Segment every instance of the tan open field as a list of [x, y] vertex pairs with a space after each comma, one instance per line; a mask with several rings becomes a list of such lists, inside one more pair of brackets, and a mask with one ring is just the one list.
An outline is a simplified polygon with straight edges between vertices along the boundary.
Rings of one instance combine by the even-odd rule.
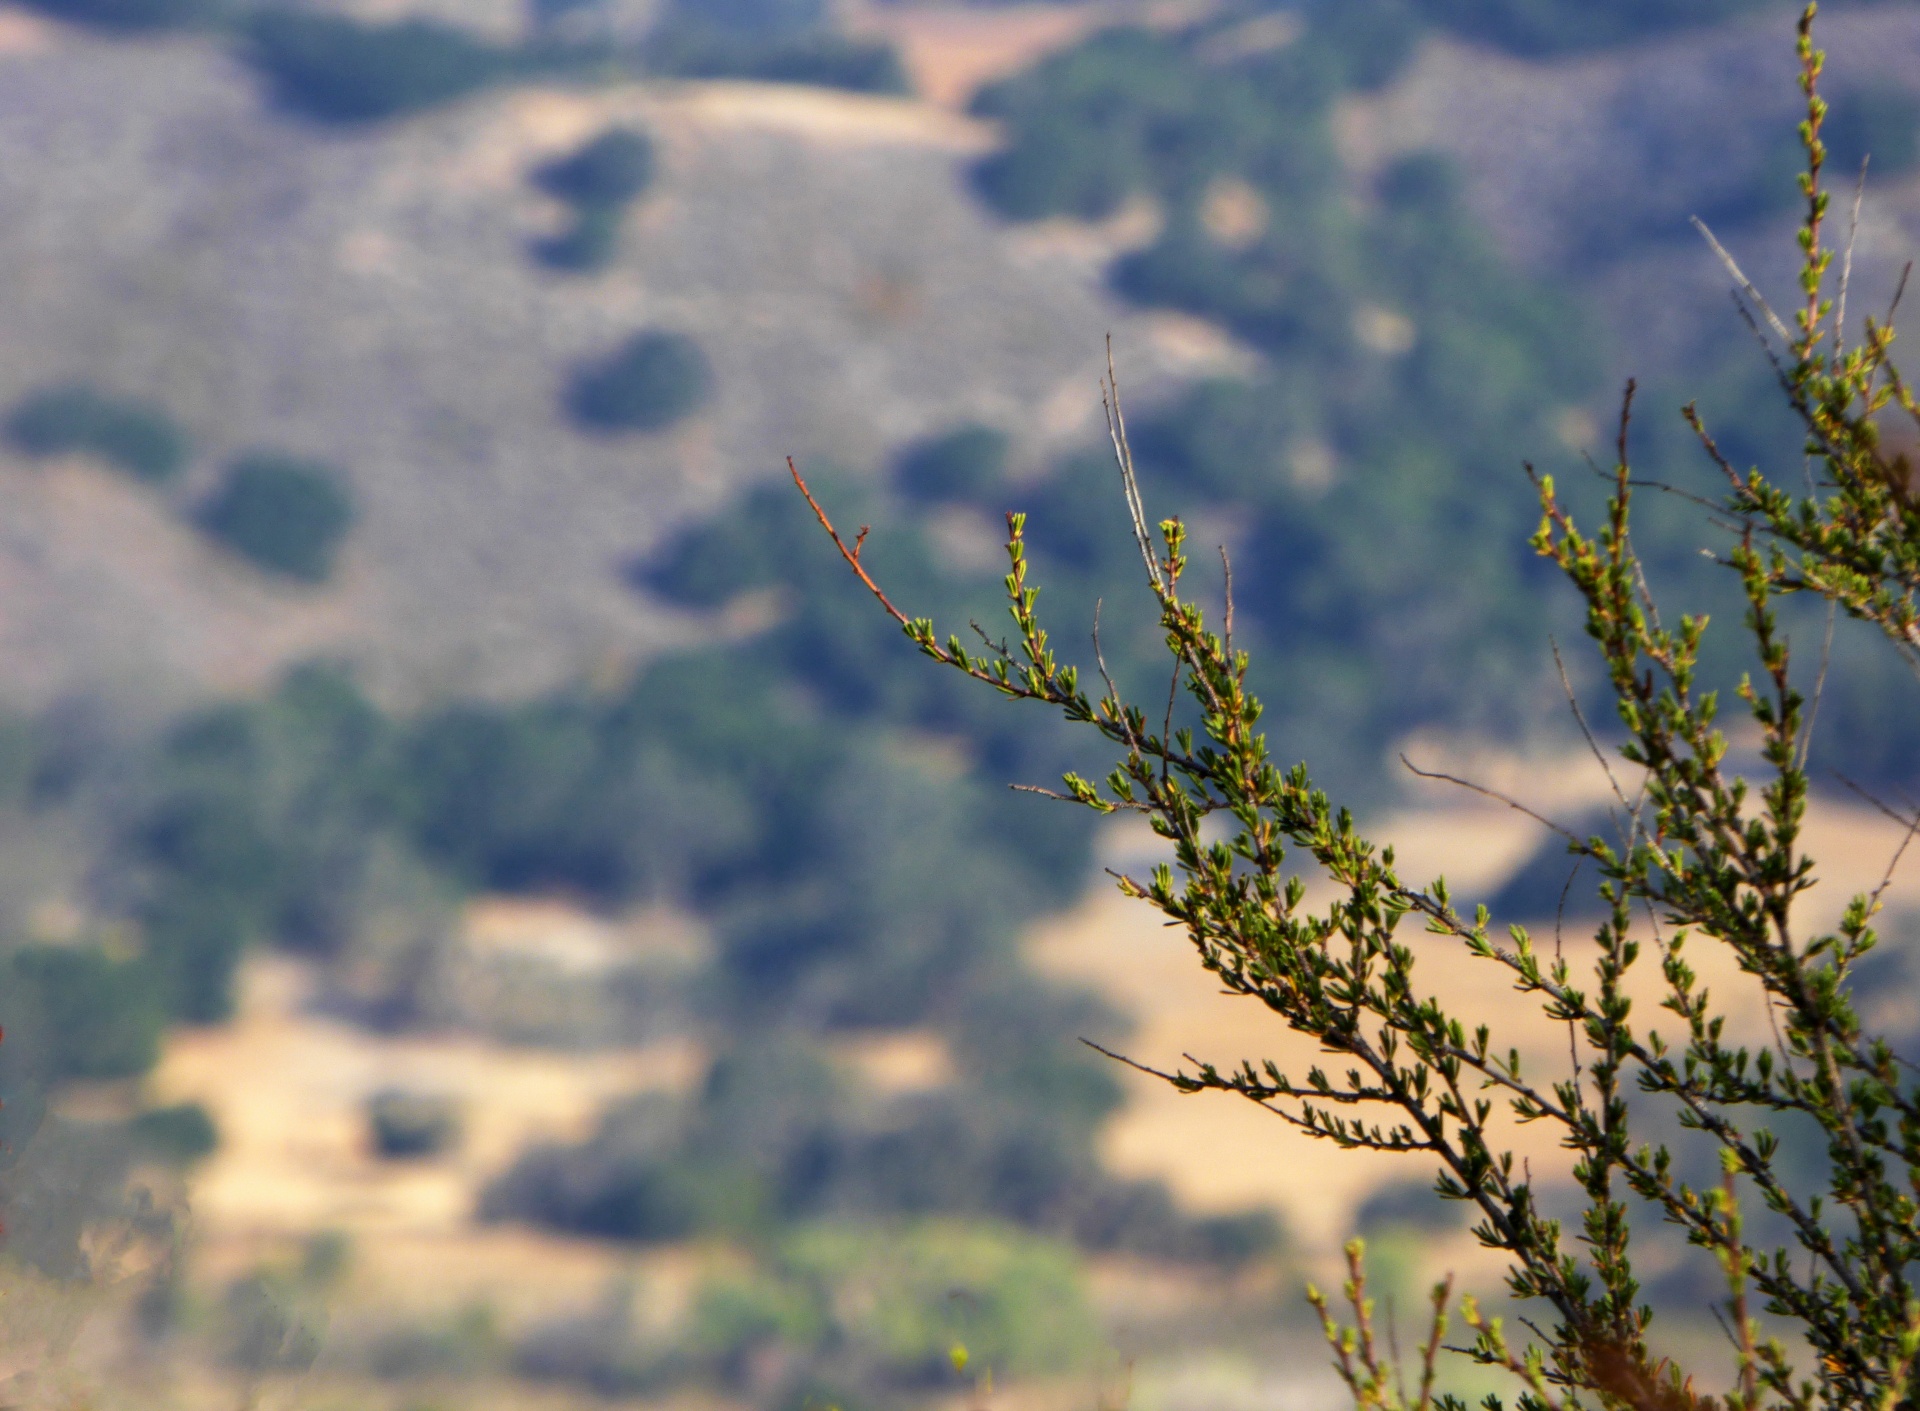
[[[154, 1082], [161, 1097], [204, 1100], [217, 1115], [224, 1146], [194, 1181], [193, 1210], [200, 1265], [208, 1274], [236, 1272], [315, 1230], [338, 1229], [355, 1237], [359, 1291], [381, 1303], [449, 1305], [485, 1293], [508, 1315], [587, 1299], [632, 1261], [605, 1246], [472, 1221], [478, 1190], [529, 1141], [581, 1136], [607, 1100], [648, 1087], [680, 1087], [698, 1074], [702, 1056], [688, 1041], [585, 1054], [509, 1047], [470, 1037], [371, 1035], [311, 1009], [310, 975], [298, 962], [263, 956], [248, 964], [240, 1016], [229, 1026], [175, 1036]], [[1218, 1210], [1266, 1203], [1282, 1212], [1310, 1260], [1323, 1258], [1344, 1238], [1357, 1205], [1383, 1184], [1426, 1177], [1423, 1165], [1336, 1150], [1301, 1136], [1272, 1114], [1221, 1095], [1182, 1096], [1149, 1076], [1128, 1075], [1129, 1106], [1106, 1134], [1105, 1153], [1119, 1171], [1164, 1177], [1195, 1207]], [[1098, 987], [1138, 1021], [1127, 1051], [1156, 1067], [1179, 1066], [1185, 1053], [1224, 1062], [1267, 1055], [1302, 1073], [1317, 1055], [1256, 1004], [1222, 995], [1187, 947], [1150, 909], [1101, 887], [1075, 912], [1039, 927], [1031, 943], [1042, 968]], [[1541, 828], [1518, 812], [1453, 792], [1377, 821], [1374, 836], [1395, 844], [1406, 877], [1445, 875], [1461, 896], [1488, 895], [1538, 844]], [[1426, 982], [1452, 1007], [1493, 1017], [1539, 1073], [1560, 1073], [1568, 1060], [1567, 1032], [1540, 1019], [1494, 966], [1465, 962], [1448, 942], [1414, 933]], [[1866, 807], [1825, 801], [1812, 812], [1807, 843], [1823, 867], [1808, 912], [1835, 913], [1849, 895], [1878, 885], [1900, 841], [1900, 829]], [[381, 1162], [368, 1151], [361, 1105], [370, 1093], [393, 1084], [457, 1096], [467, 1109], [467, 1140], [458, 1155], [428, 1163]], [[1478, 760], [1457, 766], [1554, 814], [1592, 805], [1607, 787], [1590, 762]], [[903, 1033], [844, 1044], [844, 1061], [884, 1087], [907, 1088], [940, 1081], [946, 1055], [924, 1036]], [[1725, 959], [1702, 946], [1693, 963], [1734, 1008], [1736, 1030], [1764, 1038], [1766, 1017]], [[1886, 892], [1889, 906], [1920, 906], [1920, 848], [1912, 850]], [[1562, 1164], [1549, 1130], [1515, 1131], [1514, 1143], [1542, 1173]], [[1153, 840], [1116, 832], [1106, 848], [1109, 866], [1139, 867]], [[1657, 969], [1642, 964], [1642, 1022], [1656, 1001]], [[1576, 959], [1587, 944], [1571, 934], [1563, 942]], [[1551, 923], [1540, 929], [1542, 947], [1552, 947]]]
[[[479, 1188], [530, 1141], [582, 1137], [607, 1100], [648, 1088], [684, 1085], [699, 1069], [699, 1052], [684, 1042], [636, 1050], [574, 1054], [507, 1047], [464, 1036], [380, 1036], [315, 1013], [307, 1006], [311, 976], [299, 962], [259, 956], [246, 969], [240, 1012], [232, 1024], [173, 1037], [153, 1082], [162, 1098], [203, 1100], [216, 1115], [223, 1145], [193, 1182], [192, 1207], [197, 1266], [208, 1275], [235, 1274], [315, 1231], [342, 1231], [354, 1239], [358, 1290], [387, 1303], [446, 1306], [485, 1294], [506, 1316], [590, 1298], [627, 1260], [605, 1244], [537, 1234], [518, 1227], [479, 1227], [471, 1217]], [[362, 1105], [370, 1094], [395, 1084], [461, 1099], [467, 1135], [458, 1154], [430, 1162], [381, 1162], [368, 1148]]]

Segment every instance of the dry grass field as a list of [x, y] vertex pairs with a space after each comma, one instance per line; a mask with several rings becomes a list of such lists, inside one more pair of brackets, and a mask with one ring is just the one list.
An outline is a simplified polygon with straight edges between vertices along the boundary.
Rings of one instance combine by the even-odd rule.
[[[233, 1271], [316, 1230], [340, 1230], [355, 1238], [365, 1293], [383, 1298], [421, 1289], [442, 1304], [484, 1291], [517, 1290], [532, 1305], [594, 1289], [623, 1264], [607, 1247], [473, 1222], [478, 1190], [530, 1140], [579, 1137], [609, 1099], [648, 1087], [680, 1088], [700, 1072], [701, 1052], [690, 1040], [584, 1053], [510, 1047], [463, 1035], [375, 1035], [314, 1010], [310, 974], [298, 961], [260, 956], [248, 964], [240, 1016], [228, 1026], [176, 1035], [154, 1080], [159, 1096], [207, 1102], [223, 1131], [223, 1147], [197, 1177], [192, 1199], [196, 1243], [207, 1271]], [[1425, 1176], [1401, 1161], [1340, 1152], [1302, 1137], [1273, 1115], [1219, 1095], [1184, 1097], [1149, 1077], [1128, 1074], [1129, 1105], [1106, 1134], [1106, 1156], [1119, 1171], [1164, 1177], [1195, 1207], [1221, 1210], [1262, 1203], [1280, 1210], [1309, 1255], [1323, 1257], [1345, 1236], [1359, 1203], [1380, 1186]], [[1283, 1033], [1259, 1006], [1221, 994], [1184, 942], [1147, 908], [1101, 886], [1075, 912], [1037, 927], [1031, 950], [1045, 970], [1098, 988], [1137, 1021], [1127, 1051], [1154, 1066], [1177, 1066], [1186, 1053], [1221, 1061], [1272, 1055], [1300, 1072], [1317, 1059], [1310, 1045]], [[1446, 876], [1460, 896], [1489, 895], [1540, 844], [1540, 826], [1499, 804], [1430, 798], [1378, 821], [1373, 836], [1394, 842], [1405, 877]], [[1849, 895], [1878, 885], [1901, 841], [1900, 829], [1864, 806], [1825, 801], [1812, 811], [1807, 844], [1823, 864], [1808, 914], [1835, 912]], [[1566, 1031], [1543, 1022], [1493, 967], [1462, 963], [1436, 938], [1422, 973], [1451, 1006], [1492, 1017], [1540, 1070], [1557, 1072], [1568, 1061]], [[362, 1106], [372, 1092], [395, 1085], [457, 1097], [466, 1111], [466, 1140], [456, 1155], [429, 1162], [383, 1162], [370, 1151]], [[1485, 759], [1462, 766], [1554, 813], [1600, 803], [1605, 782], [1581, 760], [1528, 764]], [[938, 1042], [908, 1032], [847, 1042], [841, 1058], [877, 1086], [901, 1090], [940, 1082], [947, 1060]], [[1735, 1026], [1761, 1038], [1767, 1021], [1725, 959], [1702, 947], [1693, 959], [1714, 990], [1734, 1006]], [[1920, 848], [1895, 873], [1885, 898], [1892, 908], [1920, 906]], [[1545, 1128], [1513, 1134], [1538, 1171], [1557, 1170], [1562, 1158]], [[1136, 867], [1151, 855], [1138, 835], [1114, 834], [1106, 851], [1109, 866]], [[561, 944], [572, 933], [564, 907], [515, 912], [521, 927], [547, 919]], [[1656, 1001], [1657, 970], [1642, 966], [1643, 1016]], [[1576, 959], [1588, 943], [1571, 929], [1559, 942]], [[1549, 917], [1534, 928], [1544, 946], [1554, 945]]]
[[[1306, 1250], [1323, 1259], [1345, 1238], [1360, 1202], [1384, 1185], [1430, 1176], [1423, 1163], [1368, 1153], [1342, 1152], [1302, 1135], [1268, 1112], [1221, 1094], [1183, 1096], [1159, 1081], [1134, 1072], [1127, 1077], [1130, 1104], [1106, 1135], [1106, 1153], [1116, 1169], [1162, 1177], [1197, 1207], [1222, 1209], [1260, 1202], [1279, 1209]], [[1199, 965], [1182, 935], [1167, 928], [1150, 908], [1103, 888], [1074, 913], [1039, 930], [1034, 953], [1049, 970], [1098, 987], [1138, 1020], [1128, 1054], [1159, 1068], [1178, 1067], [1187, 1053], [1229, 1066], [1239, 1059], [1273, 1057], [1298, 1077], [1320, 1059], [1313, 1044], [1289, 1034], [1258, 1004], [1226, 995]], [[1395, 846], [1403, 878], [1422, 881], [1443, 874], [1461, 898], [1489, 895], [1540, 843], [1544, 829], [1515, 811], [1487, 802], [1436, 801], [1377, 820], [1371, 836]], [[1558, 1075], [1569, 1061], [1565, 1028], [1548, 1024], [1493, 965], [1465, 962], [1449, 942], [1412, 934], [1430, 990], [1461, 1014], [1487, 1017], [1505, 1042], [1517, 1043], [1533, 1071]], [[1904, 838], [1902, 829], [1863, 805], [1826, 800], [1813, 808], [1807, 831], [1807, 848], [1820, 862], [1821, 885], [1804, 900], [1809, 918], [1831, 919], [1852, 895], [1878, 887]], [[1467, 775], [1511, 791], [1547, 815], [1570, 816], [1607, 798], [1607, 786], [1589, 761], [1482, 761], [1463, 766]], [[1767, 1035], [1766, 1014], [1725, 954], [1697, 944], [1692, 963], [1735, 1016], [1729, 1030], [1757, 1040]], [[1543, 1126], [1511, 1131], [1514, 1146], [1543, 1174], [1565, 1168], [1551, 1132]], [[1905, 855], [1884, 896], [1889, 908], [1920, 907], [1920, 845]], [[1644, 960], [1637, 973], [1640, 1023], [1655, 1023], [1660, 980], [1656, 961]], [[1560, 942], [1576, 963], [1591, 941], [1570, 927]], [[1553, 918], [1531, 918], [1538, 945], [1553, 948]], [[1110, 865], [1125, 868], [1146, 856], [1140, 848], [1116, 848]]]

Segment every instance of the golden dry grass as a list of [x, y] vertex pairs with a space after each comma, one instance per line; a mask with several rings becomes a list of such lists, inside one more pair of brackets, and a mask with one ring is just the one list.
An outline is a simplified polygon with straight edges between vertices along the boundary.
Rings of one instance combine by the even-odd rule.
[[[1197, 1207], [1224, 1210], [1256, 1203], [1278, 1208], [1309, 1253], [1323, 1256], [1345, 1238], [1358, 1205], [1383, 1185], [1431, 1177], [1425, 1160], [1335, 1150], [1246, 1101], [1219, 1094], [1184, 1096], [1152, 1077], [1127, 1075], [1128, 1106], [1105, 1134], [1105, 1155], [1121, 1172], [1163, 1178]], [[1103, 889], [1073, 913], [1038, 930], [1032, 952], [1049, 972], [1097, 987], [1138, 1019], [1127, 1053], [1160, 1069], [1182, 1066], [1186, 1054], [1229, 1065], [1243, 1058], [1273, 1058], [1297, 1078], [1324, 1056], [1253, 1001], [1227, 996], [1199, 965], [1186, 941], [1150, 908]], [[1377, 821], [1370, 835], [1395, 845], [1403, 877], [1416, 881], [1444, 874], [1462, 898], [1489, 895], [1542, 841], [1541, 826], [1496, 803], [1418, 807]], [[1547, 1023], [1496, 966], [1466, 959], [1455, 944], [1414, 931], [1420, 979], [1455, 1012], [1492, 1020], [1499, 1043], [1518, 1046], [1532, 1073], [1559, 1076], [1569, 1063], [1566, 1028]], [[1830, 920], [1853, 894], [1878, 887], [1902, 838], [1902, 829], [1866, 807], [1827, 800], [1812, 809], [1805, 846], [1820, 862], [1821, 885], [1805, 900], [1808, 920]], [[1604, 796], [1605, 780], [1581, 760], [1532, 762], [1481, 757], [1475, 778], [1490, 778], [1551, 812], [1570, 814]], [[1696, 940], [1691, 962], [1731, 1011], [1730, 1034], [1751, 1042], [1769, 1036], [1765, 1011], [1726, 954]], [[1565, 1156], [1545, 1125], [1516, 1129], [1509, 1123], [1506, 1136], [1542, 1176], [1565, 1170]], [[1909, 852], [1885, 893], [1888, 906], [1920, 906], [1920, 845]], [[1640, 1024], [1657, 1023], [1660, 981], [1656, 960], [1639, 966], [1635, 991]], [[1575, 964], [1592, 951], [1590, 939], [1568, 933], [1562, 943]], [[1552, 918], [1535, 927], [1537, 945], [1554, 946]]]
[[[226, 1026], [176, 1034], [152, 1082], [159, 1097], [205, 1102], [219, 1126], [223, 1144], [194, 1180], [192, 1202], [196, 1257], [206, 1275], [233, 1274], [319, 1230], [339, 1230], [355, 1240], [357, 1279], [383, 1296], [409, 1296], [444, 1306], [483, 1294], [532, 1304], [587, 1294], [620, 1268], [625, 1256], [608, 1246], [508, 1228], [477, 1227], [472, 1217], [479, 1189], [529, 1142], [583, 1137], [606, 1101], [640, 1090], [683, 1086], [700, 1070], [700, 1052], [688, 1042], [583, 1054], [503, 1047], [472, 1036], [380, 1036], [310, 1011], [311, 973], [297, 961], [262, 955], [243, 970], [239, 1014]], [[453, 1096], [464, 1105], [466, 1136], [458, 1152], [430, 1161], [382, 1161], [369, 1148], [362, 1109], [368, 1095], [393, 1084]]]

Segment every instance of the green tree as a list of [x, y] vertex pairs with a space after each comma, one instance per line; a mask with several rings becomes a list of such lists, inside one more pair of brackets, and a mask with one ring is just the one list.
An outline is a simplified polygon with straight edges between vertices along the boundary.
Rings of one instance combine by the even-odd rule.
[[275, 453], [253, 453], [234, 462], [219, 489], [200, 511], [200, 525], [211, 535], [267, 572], [308, 583], [320, 583], [330, 575], [335, 554], [353, 519], [352, 502], [338, 473], [322, 464]]
[[454, 100], [509, 77], [514, 57], [453, 27], [418, 18], [385, 24], [368, 24], [337, 15], [308, 12], [285, 7], [266, 7], [256, 12], [247, 29], [246, 56], [261, 75], [273, 100], [285, 110], [320, 122], [350, 124], [387, 119]]
[[[1614, 761], [1588, 733], [1617, 788], [1609, 831], [1562, 836], [1597, 875], [1601, 915], [1590, 972], [1454, 897], [1443, 879], [1418, 884], [1298, 767], [1275, 761], [1228, 605], [1218, 626], [1187, 588], [1186, 529], [1177, 518], [1149, 527], [1115, 386], [1107, 403], [1130, 526], [1184, 707], [1133, 703], [1102, 669], [1094, 686], [1055, 653], [1029, 578], [1024, 515], [1008, 516], [1010, 644], [969, 644], [899, 610], [805, 485], [793, 475], [842, 557], [923, 654], [1011, 699], [1039, 703], [1102, 738], [1120, 757], [1103, 782], [1068, 773], [1057, 796], [1101, 814], [1138, 813], [1171, 845], [1174, 861], [1119, 886], [1184, 928], [1211, 974], [1335, 1058], [1300, 1075], [1263, 1060], [1160, 1074], [1183, 1091], [1232, 1093], [1274, 1111], [1312, 1137], [1432, 1163], [1438, 1195], [1471, 1207], [1480, 1241], [1508, 1258], [1510, 1292], [1526, 1309], [1524, 1342], [1466, 1302], [1474, 1359], [1516, 1374], [1523, 1408], [1592, 1406], [1685, 1411], [1717, 1405], [1654, 1354], [1634, 1254], [1661, 1220], [1720, 1267], [1736, 1361], [1728, 1408], [1909, 1407], [1920, 1345], [1920, 1086], [1886, 1040], [1865, 1030], [1852, 998], [1857, 966], [1874, 949], [1882, 889], [1853, 897], [1832, 930], [1810, 929], [1793, 904], [1816, 883], [1805, 835], [1814, 705], [1826, 672], [1795, 652], [1781, 614], [1803, 596], [1874, 630], [1896, 656], [1920, 665], [1920, 503], [1910, 459], [1887, 448], [1883, 422], [1920, 419], [1920, 404], [1891, 359], [1892, 327], [1869, 317], [1855, 338], [1829, 238], [1821, 67], [1811, 4], [1801, 19], [1803, 260], [1798, 305], [1782, 318], [1734, 271], [1799, 432], [1784, 479], [1734, 465], [1693, 406], [1684, 415], [1721, 487], [1704, 508], [1730, 531], [1717, 558], [1738, 586], [1754, 668], [1731, 692], [1759, 754], [1757, 772], [1736, 769], [1702, 657], [1708, 619], [1661, 612], [1634, 542], [1637, 483], [1630, 456], [1631, 384], [1597, 526], [1540, 476], [1534, 549], [1575, 589], [1619, 722]], [[1499, 1038], [1492, 1015], [1454, 1013], [1427, 994], [1420, 954], [1494, 969], [1570, 1034], [1565, 1071], [1534, 1072]], [[1491, 1119], [1499, 1106], [1558, 1131], [1583, 1205], [1571, 1227], [1548, 1214], [1532, 1170], [1503, 1147]], [[1703, 947], [1726, 949], [1778, 1026], [1773, 1045], [1741, 1046], [1691, 961]], [[1362, 1406], [1408, 1404], [1377, 1356], [1356, 1257], [1350, 1292], [1363, 1327], [1350, 1335], [1323, 1312], [1344, 1376]], [[1666, 1021], [1637, 1012], [1628, 977], [1657, 965]], [[1445, 1287], [1437, 1289], [1429, 1368], [1444, 1335]], [[1309, 904], [1308, 874], [1327, 882], [1332, 900]], [[1416, 1404], [1434, 1402], [1428, 1374]]]
[[534, 253], [544, 263], [561, 271], [590, 272], [605, 268], [615, 256], [627, 208], [647, 190], [654, 176], [654, 149], [646, 133], [616, 126], [605, 131], [574, 152], [538, 167], [531, 178], [536, 186], [572, 207], [573, 221], [563, 233], [536, 243]]
[[189, 449], [184, 434], [164, 411], [143, 401], [112, 396], [84, 383], [51, 387], [29, 395], [16, 405], [6, 421], [6, 436], [21, 452], [38, 457], [77, 453], [94, 455], [140, 480], [159, 482], [173, 478], [185, 465]]
[[566, 403], [575, 420], [588, 429], [612, 433], [657, 431], [669, 427], [698, 411], [712, 396], [712, 368], [698, 344], [685, 334], [651, 330], [636, 335], [607, 356], [578, 368], [567, 388]]

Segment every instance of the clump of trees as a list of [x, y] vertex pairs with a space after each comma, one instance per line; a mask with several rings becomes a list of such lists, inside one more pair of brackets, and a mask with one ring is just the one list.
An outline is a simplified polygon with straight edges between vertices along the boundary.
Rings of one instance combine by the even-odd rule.
[[221, 0], [32, 0], [31, 8], [59, 19], [105, 30], [129, 33], [146, 33], [200, 27], [218, 23], [227, 17], [228, 8]]
[[612, 434], [662, 431], [698, 412], [711, 398], [714, 378], [711, 366], [698, 343], [686, 334], [651, 329], [638, 333], [607, 355], [578, 367], [567, 385], [564, 404], [576, 422], [588, 430]]
[[1005, 472], [1011, 442], [1005, 432], [987, 426], [971, 423], [909, 445], [897, 459], [894, 478], [903, 493], [916, 500], [929, 503], [977, 501], [1000, 488]]
[[172, 479], [186, 464], [189, 447], [184, 433], [163, 409], [142, 400], [109, 394], [88, 383], [72, 383], [43, 389], [25, 397], [12, 408], [5, 425], [7, 439], [17, 450], [37, 458], [78, 453], [93, 456], [139, 480], [156, 483]]
[[527, 1220], [572, 1232], [650, 1244], [718, 1234], [752, 1238], [803, 1221], [947, 1218], [987, 1219], [1047, 1233], [1082, 1247], [1230, 1269], [1271, 1253], [1281, 1243], [1279, 1225], [1265, 1212], [1198, 1218], [1180, 1212], [1158, 1182], [1120, 1180], [1099, 1169], [1092, 1138], [1120, 1101], [1109, 1075], [1058, 1048], [1057, 1036], [1074, 1028], [1113, 1027], [1111, 1018], [1059, 996], [1036, 996], [1021, 1005], [1003, 992], [994, 1000], [1021, 1013], [1030, 1030], [976, 1001], [951, 1029], [962, 1060], [960, 1082], [887, 1104], [857, 1092], [796, 1036], [740, 1045], [716, 1063], [691, 1103], [651, 1094], [609, 1111], [597, 1135], [583, 1143], [534, 1147], [492, 1186], [483, 1205], [484, 1215]]
[[199, 524], [210, 536], [266, 572], [304, 583], [319, 584], [330, 576], [337, 551], [354, 519], [353, 503], [340, 473], [322, 463], [276, 453], [259, 452], [242, 456], [229, 467], [220, 486], [198, 512]]
[[275, 7], [262, 10], [246, 24], [247, 54], [277, 105], [302, 116], [329, 123], [358, 123], [385, 119], [452, 101], [504, 79], [514, 70], [512, 55], [454, 27], [418, 18], [374, 25], [335, 15]]
[[333, 126], [381, 122], [444, 105], [497, 84], [623, 72], [636, 76], [728, 77], [831, 86], [871, 92], [905, 92], [905, 74], [891, 45], [838, 34], [814, 0], [745, 0], [672, 7], [652, 35], [637, 43], [619, 43], [589, 26], [575, 38], [551, 21], [581, 6], [561, 4], [542, 23], [542, 33], [524, 45], [510, 46], [484, 41], [468, 29], [425, 18], [373, 21], [251, 0], [31, 0], [33, 8], [62, 20], [112, 32], [147, 33], [196, 29], [232, 35], [276, 106], [290, 114]]
[[617, 254], [620, 234], [629, 207], [644, 194], [654, 179], [655, 161], [653, 144], [645, 133], [628, 127], [611, 127], [566, 156], [551, 161], [534, 170], [533, 184], [570, 207], [571, 223], [562, 233], [535, 243], [535, 258], [557, 270], [586, 273], [606, 268]]
[[895, 49], [883, 42], [853, 38], [835, 31], [826, 0], [678, 0], [668, 8], [646, 47], [649, 64], [658, 71], [684, 77], [726, 77], [809, 84], [880, 93], [904, 93], [909, 85]]
[[1080, 1263], [1072, 1248], [1001, 1226], [927, 1221], [887, 1229], [825, 1223], [796, 1227], [771, 1240], [761, 1260], [708, 1276], [696, 1289], [688, 1322], [669, 1339], [636, 1334], [628, 1308], [621, 1302], [536, 1330], [518, 1359], [525, 1374], [585, 1382], [605, 1396], [657, 1393], [693, 1378], [761, 1399], [768, 1396], [766, 1368], [777, 1363], [787, 1372], [773, 1392], [783, 1403], [844, 1405], [911, 1396], [941, 1385], [970, 1360], [1018, 1376], [1053, 1376], [1082, 1367], [1099, 1345], [1099, 1330]]
[[[1427, 1163], [1439, 1197], [1468, 1207], [1480, 1242], [1505, 1256], [1524, 1334], [1462, 1301], [1473, 1360], [1516, 1376], [1523, 1408], [1894, 1407], [1909, 1403], [1919, 1349], [1920, 1087], [1888, 1041], [1862, 1025], [1855, 993], [1887, 884], [1853, 897], [1824, 929], [1799, 902], [1817, 883], [1806, 841], [1811, 742], [1832, 659], [1792, 638], [1787, 613], [1806, 598], [1870, 631], [1893, 656], [1920, 668], [1920, 510], [1908, 457], [1891, 443], [1893, 423], [1920, 424], [1920, 403], [1891, 358], [1891, 322], [1847, 313], [1849, 259], [1836, 268], [1814, 6], [1800, 20], [1803, 263], [1795, 302], [1779, 314], [1727, 260], [1794, 424], [1780, 475], [1734, 462], [1694, 405], [1682, 413], [1714, 485], [1689, 497], [1722, 532], [1713, 557], [1737, 587], [1750, 666], [1723, 695], [1704, 656], [1708, 617], [1662, 610], [1635, 538], [1642, 485], [1632, 461], [1630, 384], [1601, 506], [1577, 507], [1550, 476], [1535, 475], [1539, 518], [1529, 546], [1574, 589], [1617, 720], [1616, 745], [1605, 751], [1570, 689], [1573, 710], [1616, 790], [1606, 829], [1561, 835], [1595, 873], [1601, 913], [1588, 960], [1543, 950], [1529, 931], [1455, 898], [1443, 878], [1417, 884], [1308, 774], [1276, 758], [1235, 623], [1231, 580], [1218, 617], [1190, 590], [1187, 528], [1176, 518], [1151, 527], [1115, 384], [1106, 390], [1122, 502], [1176, 695], [1137, 701], [1110, 676], [1066, 664], [1039, 616], [1023, 514], [1007, 516], [1009, 642], [948, 636], [898, 608], [858, 538], [843, 537], [796, 469], [793, 478], [850, 569], [922, 654], [1005, 697], [1044, 706], [1118, 755], [1104, 776], [1067, 771], [1056, 796], [1098, 814], [1139, 814], [1170, 845], [1173, 861], [1118, 885], [1185, 930], [1206, 970], [1333, 1059], [1299, 1074], [1259, 1058], [1160, 1074], [1184, 1093], [1229, 1093], [1273, 1111], [1311, 1137]], [[1721, 1399], [1649, 1349], [1651, 1319], [1635, 1261], [1662, 1222], [1717, 1271], [1735, 1367]], [[1433, 1290], [1433, 1330], [1410, 1384], [1376, 1343], [1357, 1247], [1347, 1289], [1360, 1326], [1345, 1330], [1315, 1293], [1340, 1372], [1360, 1407], [1463, 1407], [1434, 1388], [1452, 1288]], [[1568, 1062], [1536, 1069], [1500, 1037], [1498, 1016], [1456, 1012], [1426, 993], [1422, 957], [1491, 968], [1568, 1032]], [[1559, 1133], [1580, 1207], [1570, 1222], [1547, 1214], [1546, 1178], [1503, 1146], [1496, 1109]], [[1771, 1043], [1741, 1044], [1694, 966], [1702, 949], [1726, 950], [1774, 1025]], [[1665, 1019], [1640, 1011], [1630, 982], [1643, 966], [1657, 967]], [[1722, 702], [1752, 742], [1752, 764], [1737, 764]], [[1920, 817], [1880, 804], [1914, 836]], [[1309, 901], [1309, 874], [1328, 884], [1327, 900]]]

